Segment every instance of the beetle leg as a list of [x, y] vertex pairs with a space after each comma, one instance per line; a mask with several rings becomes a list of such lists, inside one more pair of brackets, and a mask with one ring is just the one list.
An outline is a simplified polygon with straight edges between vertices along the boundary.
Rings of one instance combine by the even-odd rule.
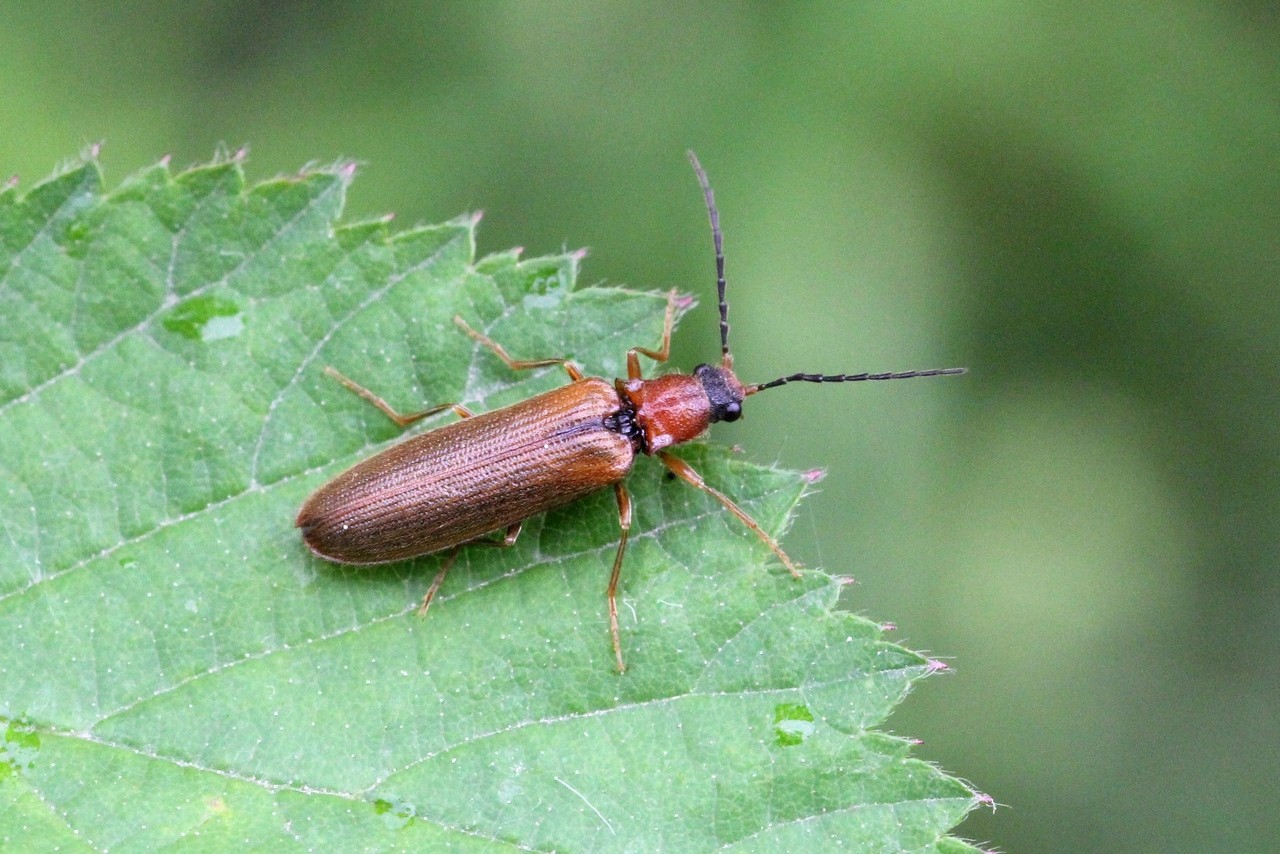
[[425, 616], [426, 612], [463, 546], [469, 545], [501, 547], [505, 548], [514, 545], [521, 531], [523, 520], [508, 527], [503, 538], [499, 540], [480, 539], [457, 545], [449, 552], [435, 578], [430, 585], [417, 613], [419, 617]]
[[449, 553], [427, 591], [417, 612], [417, 616], [424, 617], [432, 601], [443, 582], [446, 575], [456, 559], [461, 548], [462, 543], [452, 549]]
[[407, 415], [400, 414], [382, 399], [370, 391], [331, 367], [326, 367], [323, 373], [336, 380], [349, 390], [373, 405], [399, 426], [403, 428], [431, 415], [450, 409], [463, 418], [471, 417], [473, 413], [461, 404], [443, 404]]
[[632, 522], [632, 504], [624, 485], [620, 482], [614, 485], [619, 509], [619, 519], [621, 534], [608, 588], [607, 595], [612, 641], [619, 673], [624, 673], [626, 668], [622, 656], [616, 596], [620, 576], [620, 572]]
[[704, 482], [700, 475], [684, 461], [665, 452], [659, 452], [658, 456], [671, 472], [687, 483], [707, 493], [718, 500], [724, 507], [736, 516], [765, 542], [778, 557], [791, 574], [797, 578], [801, 577], [796, 565], [769, 534], [764, 531], [761, 526], [727, 496]]
[[502, 360], [512, 371], [525, 370], [554, 365], [561, 365], [567, 372], [573, 381], [581, 380], [584, 376], [579, 368], [570, 360], [563, 358], [553, 358], [533, 360], [517, 360], [512, 358], [501, 345], [470, 326], [459, 316], [454, 316], [454, 323], [474, 340], [487, 348]]
[[678, 294], [677, 290], [672, 289], [668, 295], [664, 324], [663, 338], [660, 350], [656, 351], [645, 348], [638, 347], [628, 350], [627, 355], [628, 379], [641, 379], [642, 375], [638, 359], [638, 354], [643, 354], [660, 363], [666, 362], [669, 358], [671, 337], [674, 323], [675, 308]]

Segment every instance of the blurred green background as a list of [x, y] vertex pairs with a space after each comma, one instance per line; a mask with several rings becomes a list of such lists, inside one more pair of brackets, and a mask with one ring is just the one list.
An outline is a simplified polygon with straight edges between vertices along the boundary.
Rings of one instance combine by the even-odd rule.
[[968, 364], [968, 377], [846, 387], [788, 387], [753, 399], [744, 421], [715, 431], [755, 460], [830, 471], [786, 541], [798, 559], [857, 577], [847, 605], [875, 619], [894, 620], [905, 643], [946, 658], [958, 675], [932, 681], [889, 720], [893, 730], [925, 739], [919, 751], [1011, 807], [973, 815], [959, 833], [1010, 851], [1272, 851], [1280, 754], [1280, 394], [1280, 19], [1270, 3], [755, 4], [283, 2], [96, 5], [49, 1], [0, 3], [0, 170], [28, 186], [89, 143], [101, 141], [109, 184], [167, 154], [178, 167], [208, 160], [218, 146], [249, 146], [251, 180], [346, 156], [364, 163], [349, 202], [349, 219], [394, 211], [405, 226], [483, 208], [482, 250], [591, 248], [582, 281], [697, 292], [704, 304], [681, 326], [674, 363], [685, 369], [716, 356], [711, 245], [701, 199], [683, 151], [694, 147], [712, 175], [726, 231], [734, 346], [744, 381], [798, 371], [857, 371]]

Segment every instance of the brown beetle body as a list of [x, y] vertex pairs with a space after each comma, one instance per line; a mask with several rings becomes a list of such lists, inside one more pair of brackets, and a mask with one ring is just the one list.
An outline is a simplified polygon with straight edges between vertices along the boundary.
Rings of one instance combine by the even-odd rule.
[[[616, 595], [631, 523], [631, 502], [623, 482], [638, 453], [657, 456], [673, 475], [716, 499], [766, 543], [796, 578], [800, 571], [773, 538], [727, 496], [705, 483], [695, 470], [665, 449], [701, 436], [712, 423], [737, 421], [746, 396], [792, 382], [838, 383], [963, 373], [961, 368], [896, 373], [840, 375], [795, 374], [762, 384], [744, 385], [735, 376], [729, 346], [722, 238], [712, 190], [692, 151], [689, 156], [703, 190], [715, 246], [722, 355], [720, 365], [699, 365], [691, 375], [674, 374], [644, 379], [638, 355], [666, 362], [677, 303], [676, 291], [669, 293], [661, 349], [632, 348], [627, 354], [627, 379], [586, 378], [568, 359], [515, 360], [502, 347], [455, 316], [456, 324], [514, 371], [560, 364], [570, 374], [571, 384], [480, 416], [452, 403], [402, 417], [377, 396], [331, 369], [326, 371], [403, 426], [445, 409], [453, 409], [463, 420], [412, 438], [352, 467], [316, 491], [302, 506], [296, 521], [307, 546], [320, 557], [340, 563], [375, 564], [450, 551], [423, 599], [420, 613], [425, 613], [461, 546], [469, 543], [511, 545], [525, 520], [612, 485], [619, 505], [620, 538], [607, 591], [612, 641], [619, 672], [625, 669], [621, 648]], [[482, 538], [505, 527], [507, 536], [499, 542]]]
[[354, 466], [319, 489], [307, 501], [296, 518], [307, 546], [319, 556], [339, 563], [368, 564], [395, 561], [442, 551], [507, 527], [621, 481], [630, 470], [635, 455], [630, 440], [605, 424], [619, 410], [619, 398], [613, 386], [600, 378], [586, 378], [513, 405], [463, 420], [416, 436]]

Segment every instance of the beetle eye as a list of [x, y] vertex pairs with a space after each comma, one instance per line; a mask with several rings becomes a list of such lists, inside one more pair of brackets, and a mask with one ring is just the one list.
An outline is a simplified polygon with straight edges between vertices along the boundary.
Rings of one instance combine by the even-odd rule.
[[722, 407], [720, 420], [727, 422], [732, 422], [738, 420], [741, 416], [741, 404], [737, 402], [730, 402]]

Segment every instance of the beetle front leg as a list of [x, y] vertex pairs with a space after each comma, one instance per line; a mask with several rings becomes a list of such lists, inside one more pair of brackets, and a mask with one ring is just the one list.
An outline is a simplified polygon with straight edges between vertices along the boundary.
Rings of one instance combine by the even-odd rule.
[[670, 344], [678, 295], [677, 289], [672, 289], [668, 294], [664, 323], [664, 328], [661, 348], [657, 351], [638, 347], [628, 350], [627, 355], [628, 379], [642, 379], [642, 373], [638, 359], [639, 354], [645, 355], [657, 362], [664, 363], [668, 360], [670, 352]]
[[727, 496], [704, 482], [700, 475], [684, 461], [665, 452], [659, 452], [658, 456], [674, 475], [694, 487], [705, 492], [715, 498], [728, 510], [736, 516], [765, 542], [778, 557], [791, 574], [797, 578], [802, 577], [796, 565], [782, 549], [780, 545], [751, 517]]

